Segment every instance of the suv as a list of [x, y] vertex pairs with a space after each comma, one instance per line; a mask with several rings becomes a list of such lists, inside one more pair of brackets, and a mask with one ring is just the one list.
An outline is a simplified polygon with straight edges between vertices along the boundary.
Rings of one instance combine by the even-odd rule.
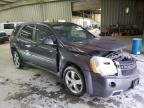
[[10, 43], [11, 51], [14, 63], [17, 68], [23, 68], [24, 64], [29, 64], [48, 71], [59, 76], [63, 81], [66, 87], [71, 94], [77, 96], [82, 96], [86, 92], [91, 96], [107, 97], [120, 94], [136, 86], [139, 82], [139, 78], [137, 69], [136, 62], [133, 58], [128, 55], [123, 54], [122, 48], [124, 48], [125, 44], [124, 42], [120, 41], [110, 38], [104, 37], [98, 38], [93, 35], [85, 29], [75, 24], [71, 23], [29, 23], [27, 24], [22, 24], [16, 27], [12, 34], [10, 38]]

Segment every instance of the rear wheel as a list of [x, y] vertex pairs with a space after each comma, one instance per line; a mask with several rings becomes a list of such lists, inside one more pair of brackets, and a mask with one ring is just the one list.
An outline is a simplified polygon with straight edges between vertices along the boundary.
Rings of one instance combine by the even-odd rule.
[[66, 87], [71, 94], [77, 96], [82, 96], [85, 92], [85, 83], [84, 78], [82, 74], [77, 68], [70, 66], [66, 68], [64, 72], [64, 82]]
[[18, 68], [20, 69], [23, 68], [23, 64], [20, 56], [17, 51], [13, 50], [15, 51], [12, 51], [13, 55], [12, 53], [13, 59], [13, 61], [17, 69]]

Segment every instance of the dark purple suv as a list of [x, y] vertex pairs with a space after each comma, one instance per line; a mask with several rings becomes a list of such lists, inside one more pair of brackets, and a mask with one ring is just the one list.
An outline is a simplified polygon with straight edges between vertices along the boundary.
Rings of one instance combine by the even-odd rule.
[[106, 97], [110, 96], [117, 95], [130, 89], [136, 86], [139, 82], [139, 78], [137, 69], [136, 62], [132, 57], [123, 53], [122, 49], [126, 45], [121, 41], [116, 40], [111, 38], [101, 37], [95, 37], [89, 32], [83, 28], [75, 24], [71, 23], [28, 23], [26, 24], [22, 24], [17, 26], [13, 32], [10, 38], [10, 45], [13, 59], [14, 63], [17, 68], [23, 68], [24, 64], [28, 64], [33, 65], [53, 73], [59, 76], [63, 81], [66, 87], [70, 93], [76, 96], [82, 96], [86, 92], [91, 96], [95, 96]]

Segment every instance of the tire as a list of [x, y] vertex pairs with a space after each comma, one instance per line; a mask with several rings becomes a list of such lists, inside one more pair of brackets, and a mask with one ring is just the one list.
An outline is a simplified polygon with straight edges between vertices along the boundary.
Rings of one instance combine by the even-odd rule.
[[19, 69], [23, 69], [23, 63], [19, 54], [16, 50], [13, 50], [12, 53], [13, 61], [15, 65], [15, 67]]
[[64, 74], [63, 78], [65, 86], [68, 90], [70, 93], [71, 94], [75, 96], [79, 96], [77, 97], [83, 96], [86, 90], [85, 82], [84, 78], [82, 74], [78, 69], [73, 66], [69, 66], [64, 70]]

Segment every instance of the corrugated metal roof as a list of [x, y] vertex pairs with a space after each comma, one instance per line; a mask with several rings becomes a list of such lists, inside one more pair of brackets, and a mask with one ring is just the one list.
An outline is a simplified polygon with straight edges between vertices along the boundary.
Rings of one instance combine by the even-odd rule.
[[16, 21], [25, 22], [30, 22], [34, 21], [39, 22], [49, 20], [65, 20], [70, 22], [71, 20], [72, 13], [71, 8], [71, 2], [69, 1], [64, 1], [60, 2], [53, 2], [41, 4], [35, 4], [23, 6], [21, 6], [9, 9], [1, 11], [0, 14], [0, 22], [18, 22]]

